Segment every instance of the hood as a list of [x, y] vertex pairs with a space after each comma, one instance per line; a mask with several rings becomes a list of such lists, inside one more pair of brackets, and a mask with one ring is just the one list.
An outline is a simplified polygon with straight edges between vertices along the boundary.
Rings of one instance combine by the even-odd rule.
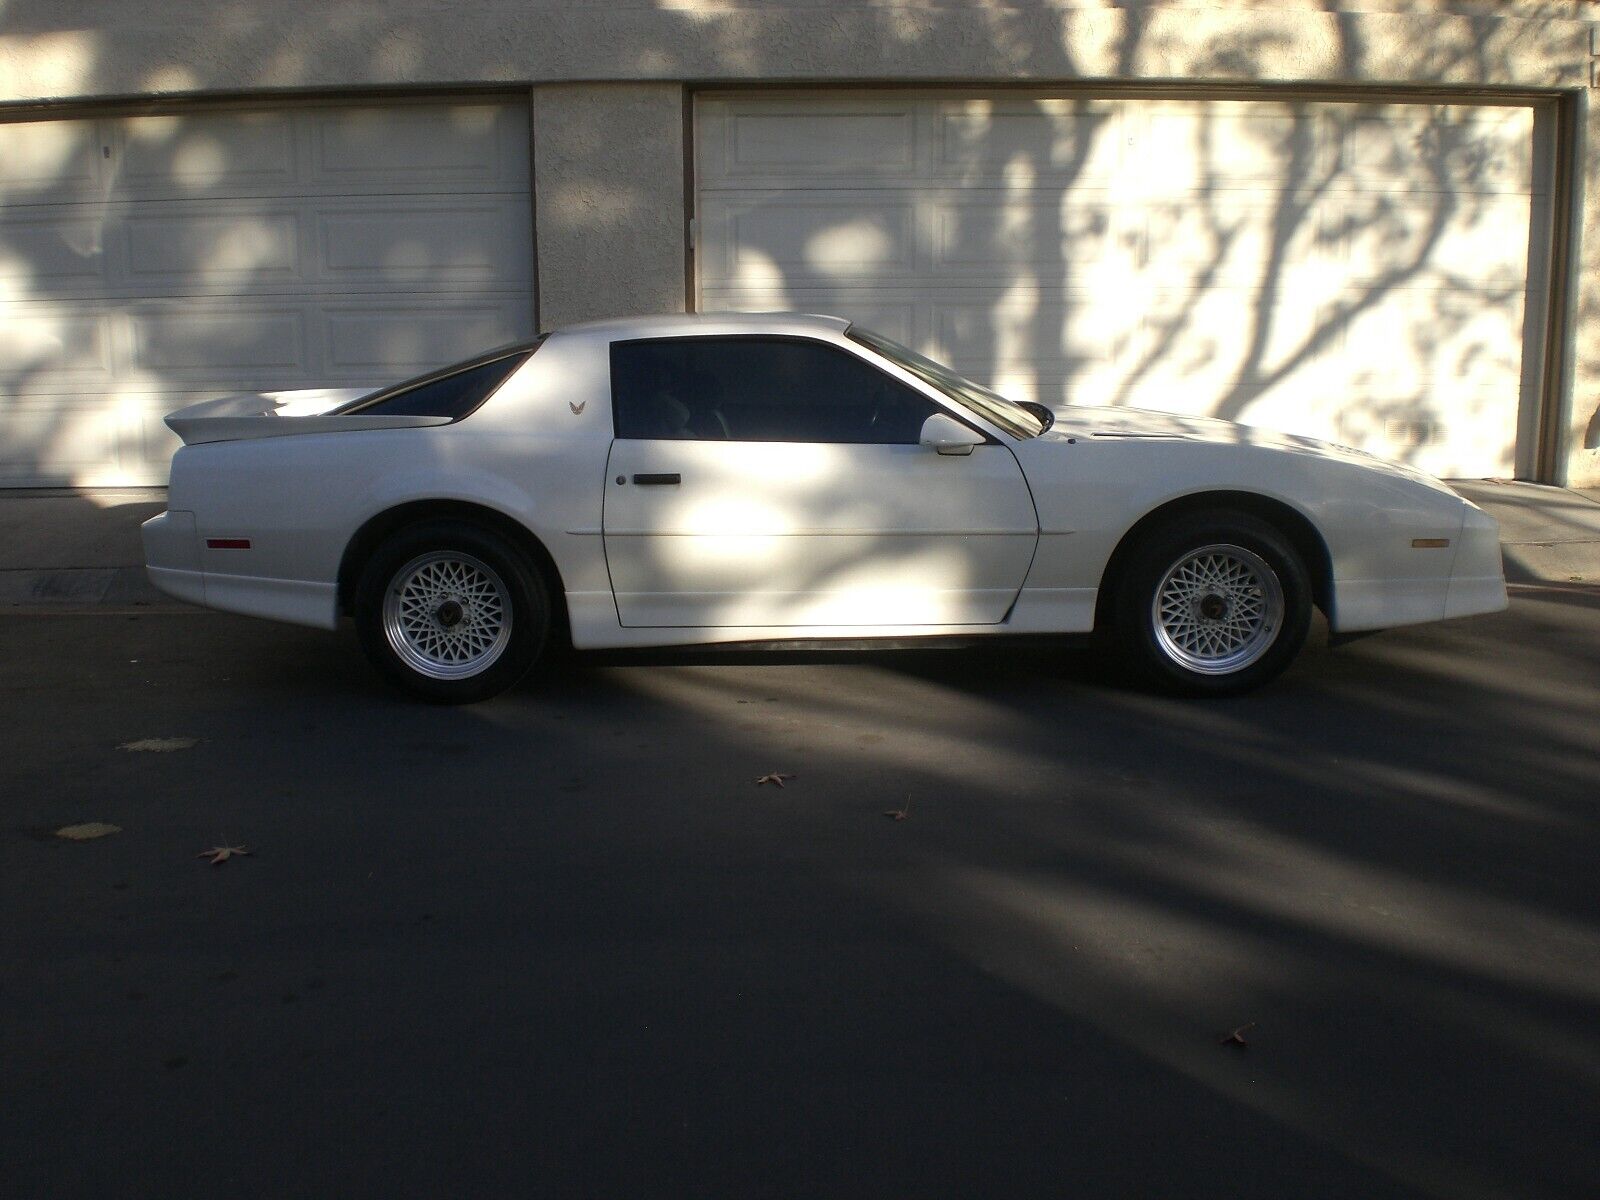
[[1361, 450], [1298, 435], [1217, 419], [1131, 408], [1097, 408], [1066, 405], [1052, 408], [1056, 421], [1040, 440], [1065, 441], [1069, 439], [1182, 441], [1205, 444], [1253, 447], [1344, 462], [1419, 482], [1438, 490], [1453, 493], [1442, 481], [1412, 467], [1386, 460]]
[[[1308, 448], [1329, 445], [1314, 440], [1218, 419], [1132, 408], [1112, 407], [1099, 408], [1067, 405], [1052, 408], [1056, 421], [1046, 436], [1129, 438], [1159, 438], [1236, 444], [1303, 445]], [[1346, 448], [1329, 447], [1338, 451]]]

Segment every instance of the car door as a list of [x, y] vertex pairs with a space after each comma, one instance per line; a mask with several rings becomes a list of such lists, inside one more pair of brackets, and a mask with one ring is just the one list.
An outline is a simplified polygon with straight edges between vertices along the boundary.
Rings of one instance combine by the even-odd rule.
[[944, 409], [852, 351], [821, 340], [762, 336], [700, 336], [616, 342], [611, 348], [614, 429], [603, 513], [604, 547], [620, 620], [625, 627], [881, 627], [986, 624], [1002, 621], [1023, 583], [1039, 535], [1032, 497], [1012, 451], [992, 437], [965, 456], [941, 455], [918, 441], [924, 419]]

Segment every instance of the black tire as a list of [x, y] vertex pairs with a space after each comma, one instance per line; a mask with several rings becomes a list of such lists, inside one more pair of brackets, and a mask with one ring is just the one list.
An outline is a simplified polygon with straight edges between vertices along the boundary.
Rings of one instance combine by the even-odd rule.
[[364, 567], [356, 592], [354, 614], [364, 650], [374, 665], [403, 690], [432, 703], [470, 704], [499, 694], [522, 678], [543, 653], [550, 633], [550, 602], [545, 582], [523, 555], [498, 534], [459, 520], [434, 520], [407, 527], [385, 540]]
[[1300, 651], [1309, 630], [1312, 603], [1310, 575], [1289, 540], [1272, 524], [1243, 512], [1216, 511], [1185, 514], [1146, 533], [1133, 548], [1115, 585], [1112, 638], [1122, 661], [1147, 683], [1165, 690], [1194, 695], [1233, 695], [1257, 688], [1279, 675]]

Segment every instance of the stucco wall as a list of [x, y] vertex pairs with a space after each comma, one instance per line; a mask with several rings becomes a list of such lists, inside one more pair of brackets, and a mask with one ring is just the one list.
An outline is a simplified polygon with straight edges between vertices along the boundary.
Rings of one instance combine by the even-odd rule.
[[539, 323], [544, 330], [581, 320], [642, 313], [683, 311], [685, 303], [683, 88], [675, 84], [625, 84], [617, 85], [557, 85], [536, 87], [533, 100], [534, 181], [539, 285]]
[[1579, 86], [1588, 82], [1588, 4], [1568, 1], [1280, 0], [1274, 3], [1196, 3], [1177, 0], [1011, 0], [1004, 4], [893, 0], [504, 0], [500, 3], [452, 3], [447, 0], [285, 0], [250, 6], [191, 0], [9, 0], [0, 11], [0, 100], [138, 94], [167, 91], [626, 79], [887, 78], [1190, 78]]
[[[255, 7], [194, 0], [7, 0], [0, 9], [0, 104], [28, 105], [138, 97], [503, 84], [534, 87], [542, 322], [683, 304], [681, 81], [1266, 82], [1332, 87], [1384, 85], [1559, 90], [1579, 100], [1576, 263], [1568, 401], [1562, 411], [1570, 482], [1600, 484], [1600, 161], [1586, 152], [1600, 131], [1588, 101], [1594, 6], [1574, 0], [1272, 0], [1211, 5], [1170, 0], [1012, 0], [1002, 5], [909, 0], [527, 0], [457, 4], [442, 0], [282, 0]], [[546, 85], [638, 81], [638, 88]]]

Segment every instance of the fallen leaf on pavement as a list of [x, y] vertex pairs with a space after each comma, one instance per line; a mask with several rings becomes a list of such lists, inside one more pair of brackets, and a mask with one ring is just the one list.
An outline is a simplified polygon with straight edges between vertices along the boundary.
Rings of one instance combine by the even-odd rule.
[[90, 822], [62, 827], [56, 831], [56, 836], [72, 840], [88, 840], [102, 837], [121, 832], [121, 827], [103, 822]]
[[797, 778], [792, 774], [777, 772], [773, 772], [762, 776], [755, 781], [758, 786], [769, 783], [773, 783], [780, 788], [784, 787], [784, 780]]
[[251, 852], [244, 846], [221, 846], [211, 848], [200, 853], [195, 857], [204, 858], [209, 858], [211, 865], [219, 865], [235, 856], [248, 856]]
[[198, 744], [199, 739], [191, 737], [174, 737], [170, 738], [153, 738], [136, 740], [120, 744], [118, 749], [134, 752], [154, 752], [161, 753], [188, 749]]
[[1234, 1029], [1219, 1039], [1220, 1044], [1229, 1045], [1236, 1045], [1240, 1047], [1245, 1047], [1249, 1044], [1244, 1036], [1246, 1032], [1256, 1027], [1256, 1022], [1249, 1022]]

